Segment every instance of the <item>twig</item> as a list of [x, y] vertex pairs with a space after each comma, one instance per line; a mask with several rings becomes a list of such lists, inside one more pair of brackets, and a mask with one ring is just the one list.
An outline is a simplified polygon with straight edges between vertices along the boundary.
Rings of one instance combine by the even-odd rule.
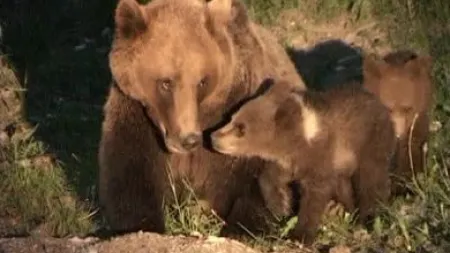
[[415, 124], [418, 117], [418, 113], [415, 113], [412, 124], [410, 128], [408, 140], [408, 152], [410, 164], [410, 168], [412, 172], [413, 178], [415, 178], [414, 169], [413, 159], [412, 154], [412, 136], [414, 129]]

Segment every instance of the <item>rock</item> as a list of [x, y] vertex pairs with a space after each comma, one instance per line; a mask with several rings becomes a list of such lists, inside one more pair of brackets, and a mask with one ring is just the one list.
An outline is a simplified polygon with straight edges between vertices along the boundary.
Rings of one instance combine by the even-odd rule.
[[3, 253], [83, 253], [82, 249], [78, 248], [74, 245], [67, 243], [67, 240], [63, 239], [51, 238], [46, 238], [46, 239], [34, 237], [29, 237], [25, 238], [10, 238], [0, 239], [0, 252]]
[[349, 247], [341, 245], [333, 247], [329, 251], [329, 253], [351, 253], [351, 251]]
[[231, 239], [214, 237], [209, 237], [202, 239], [197, 239], [193, 237], [171, 236], [165, 236], [153, 233], [142, 233], [142, 232], [114, 238], [108, 241], [101, 242], [88, 248], [89, 252], [108, 253], [163, 253], [165, 252], [170, 253], [223, 253], [257, 253], [260, 252], [250, 248], [241, 243]]
[[237, 241], [226, 238], [209, 236], [199, 239], [194, 237], [182, 236], [170, 236], [151, 233], [138, 232], [102, 241], [94, 237], [82, 238], [74, 237], [66, 239], [33, 236], [20, 238], [6, 238], [0, 239], [0, 253], [261, 253], [259, 251], [252, 249]]

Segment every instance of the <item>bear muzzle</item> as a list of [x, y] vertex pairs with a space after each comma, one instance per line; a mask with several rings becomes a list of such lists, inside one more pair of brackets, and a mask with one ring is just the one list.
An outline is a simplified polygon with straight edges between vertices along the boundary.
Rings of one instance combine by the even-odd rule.
[[174, 139], [175, 138], [172, 138], [167, 135], [165, 137], [165, 143], [168, 150], [173, 153], [185, 154], [193, 151], [197, 148], [202, 144], [202, 137], [201, 133], [193, 132], [184, 135], [180, 135]]
[[211, 142], [212, 148], [218, 152], [225, 154], [233, 154], [234, 150], [234, 140], [233, 136], [227, 135], [222, 133], [218, 131], [217, 131], [212, 134], [211, 135]]

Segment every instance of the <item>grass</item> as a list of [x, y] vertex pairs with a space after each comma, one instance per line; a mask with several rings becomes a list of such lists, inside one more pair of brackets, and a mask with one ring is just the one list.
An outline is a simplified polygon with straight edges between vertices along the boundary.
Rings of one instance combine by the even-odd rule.
[[[38, 16], [11, 8], [9, 13], [0, 15], [9, 15], [15, 18], [11, 24], [1, 24], [5, 34], [1, 50], [16, 71], [19, 81], [10, 74], [0, 76], [0, 88], [21, 86], [25, 88], [24, 113], [12, 120], [19, 125], [25, 122], [33, 126], [12, 135], [2, 149], [0, 171], [0, 222], [6, 218], [12, 221], [26, 233], [32, 233], [43, 228], [47, 234], [55, 236], [82, 235], [95, 231], [98, 225], [94, 215], [96, 211], [96, 187], [97, 153], [103, 105], [110, 78], [107, 62], [110, 35], [104, 27], [112, 27], [111, 15], [114, 1], [107, 1], [102, 5], [80, 1], [67, 8], [58, 1], [36, 6], [30, 1], [22, 1], [32, 7], [24, 8], [40, 10], [44, 13], [52, 10], [52, 17]], [[381, 211], [372, 232], [354, 224], [351, 215], [327, 217], [317, 241], [317, 248], [345, 245], [357, 252], [378, 252], [382, 249], [391, 252], [448, 252], [450, 247], [450, 182], [448, 171], [450, 152], [450, 89], [448, 85], [450, 81], [450, 44], [450, 27], [450, 3], [445, 0], [431, 2], [407, 0], [314, 0], [296, 1], [246, 0], [252, 16], [264, 25], [273, 25], [284, 10], [299, 9], [305, 17], [321, 23], [343, 14], [354, 23], [370, 20], [377, 20], [388, 33], [388, 43], [395, 48], [407, 47], [432, 55], [434, 59], [433, 77], [437, 86], [436, 105], [433, 111], [433, 118], [443, 126], [430, 137], [427, 171], [408, 186], [416, 193], [405, 198], [399, 198]], [[192, 191], [188, 191], [187, 197], [165, 207], [166, 224], [171, 234], [188, 234], [217, 235], [223, 223], [214, 213], [203, 210], [203, 203], [198, 203]], [[279, 224], [275, 233], [261, 237], [250, 235], [246, 242], [264, 251], [275, 248], [297, 247], [283, 238], [296, 219]], [[11, 71], [8, 67], [2, 66], [0, 70]], [[49, 158], [50, 154], [56, 157], [56, 162]]]
[[243, 0], [253, 18], [260, 23], [266, 25], [271, 23], [275, 21], [279, 15], [282, 10], [287, 9], [293, 8], [297, 8], [300, 2], [296, 0]]
[[7, 151], [9, 166], [0, 170], [0, 177], [3, 179], [0, 185], [0, 190], [3, 194], [0, 197], [0, 204], [8, 216], [12, 216], [26, 232], [38, 231], [36, 228], [47, 234], [64, 236], [64, 235], [84, 233], [90, 229], [90, 215], [85, 203], [76, 200], [76, 196], [70, 186], [67, 185], [67, 181], [64, 173], [60, 166], [50, 163], [45, 155], [45, 149], [43, 143], [33, 139], [31, 131], [22, 138], [13, 140]]

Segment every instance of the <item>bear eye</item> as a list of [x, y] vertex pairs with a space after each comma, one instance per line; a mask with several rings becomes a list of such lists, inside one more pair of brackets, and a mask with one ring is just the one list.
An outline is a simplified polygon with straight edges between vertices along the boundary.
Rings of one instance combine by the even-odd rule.
[[207, 86], [208, 82], [207, 77], [204, 77], [198, 84], [199, 87], [202, 88]]
[[236, 135], [237, 137], [241, 137], [245, 135], [245, 125], [242, 123], [236, 123], [235, 125], [236, 131]]
[[167, 92], [171, 90], [172, 86], [172, 81], [169, 79], [161, 79], [157, 81], [158, 85], [160, 88], [162, 90]]

